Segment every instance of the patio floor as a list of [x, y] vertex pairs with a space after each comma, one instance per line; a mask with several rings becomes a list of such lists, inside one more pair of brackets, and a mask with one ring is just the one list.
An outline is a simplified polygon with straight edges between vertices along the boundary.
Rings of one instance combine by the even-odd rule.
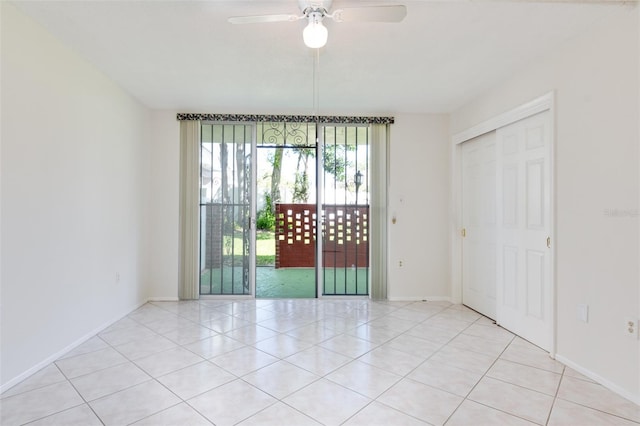
[[[256, 267], [256, 298], [312, 298], [316, 297], [315, 282], [315, 268], [277, 268], [266, 266]], [[368, 268], [350, 268], [342, 269], [326, 268], [325, 273], [325, 282], [324, 295], [368, 295]], [[226, 267], [221, 269], [215, 269], [204, 271], [201, 276], [201, 295], [222, 294], [226, 295], [237, 294], [243, 294], [242, 285], [242, 267]], [[220, 285], [221, 281], [223, 283], [222, 292]]]

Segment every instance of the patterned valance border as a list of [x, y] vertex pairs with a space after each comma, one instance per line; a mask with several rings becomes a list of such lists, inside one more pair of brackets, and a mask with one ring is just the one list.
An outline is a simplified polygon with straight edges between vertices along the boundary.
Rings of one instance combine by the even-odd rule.
[[254, 115], [232, 114], [214, 114], [192, 113], [177, 113], [177, 121], [212, 121], [235, 122], [281, 122], [304, 123], [313, 123], [318, 122], [324, 124], [394, 124], [394, 117], [370, 117], [348, 116], [312, 116], [290, 115]]

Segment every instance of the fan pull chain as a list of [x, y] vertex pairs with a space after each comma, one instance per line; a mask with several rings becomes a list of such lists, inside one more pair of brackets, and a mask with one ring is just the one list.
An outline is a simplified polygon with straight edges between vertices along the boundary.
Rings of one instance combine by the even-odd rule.
[[313, 114], [316, 118], [316, 122], [318, 121], [319, 111], [319, 63], [320, 49], [315, 49], [313, 68]]

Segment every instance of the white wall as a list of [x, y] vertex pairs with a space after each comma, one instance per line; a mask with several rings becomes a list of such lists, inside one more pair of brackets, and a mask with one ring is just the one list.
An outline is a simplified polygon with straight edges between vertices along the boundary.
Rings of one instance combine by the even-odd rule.
[[179, 217], [179, 123], [176, 119], [176, 112], [160, 111], [153, 111], [151, 118], [151, 125], [150, 176], [151, 187], [149, 193], [149, 209], [151, 213], [148, 218], [149, 248], [148, 254], [150, 263], [148, 293], [152, 300], [166, 300], [177, 299], [178, 293]]
[[2, 225], [1, 246], [1, 384], [4, 389], [39, 367], [69, 346], [130, 311], [145, 300], [145, 244], [144, 227], [148, 166], [148, 111], [111, 81], [6, 2], [1, 2], [2, 67], [1, 84], [1, 175]]
[[[639, 57], [638, 12], [626, 7], [618, 16], [591, 29], [587, 35], [575, 40], [475, 101], [452, 114], [451, 127], [454, 134], [553, 90], [556, 90], [556, 221], [557, 353], [559, 359], [579, 369], [636, 402], [640, 402], [640, 342], [625, 335], [625, 317], [639, 318], [639, 223], [638, 210], [639, 162]], [[582, 303], [589, 304], [589, 323], [577, 320], [576, 306]], [[618, 213], [606, 214], [617, 209]]]
[[396, 224], [389, 223], [389, 281], [388, 296], [390, 300], [450, 300], [449, 235], [448, 227], [450, 186], [449, 181], [449, 124], [447, 115], [425, 115], [399, 114], [391, 128], [389, 209], [390, 219], [396, 217]]

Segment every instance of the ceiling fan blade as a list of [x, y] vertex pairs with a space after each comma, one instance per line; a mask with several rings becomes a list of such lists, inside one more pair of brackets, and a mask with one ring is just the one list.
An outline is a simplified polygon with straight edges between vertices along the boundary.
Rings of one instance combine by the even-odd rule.
[[235, 24], [267, 23], [276, 22], [296, 21], [300, 19], [305, 16], [300, 17], [296, 15], [286, 14], [277, 14], [273, 15], [265, 15], [249, 16], [229, 17], [228, 22]]
[[405, 17], [407, 13], [407, 8], [403, 5], [390, 5], [388, 6], [368, 6], [338, 9], [334, 11], [331, 15], [336, 22], [401, 22]]

